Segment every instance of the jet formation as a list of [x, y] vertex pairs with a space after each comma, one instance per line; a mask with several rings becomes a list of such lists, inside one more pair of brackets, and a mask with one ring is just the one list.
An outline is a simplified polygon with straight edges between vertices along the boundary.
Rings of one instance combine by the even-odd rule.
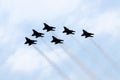
[[[65, 41], [54, 36], [52, 36], [52, 37], [51, 43], [58, 44], [63, 44], [63, 41]], [[43, 30], [46, 30], [47, 32], [51, 31], [55, 31], [56, 27], [49, 26], [48, 24], [44, 23], [43, 22], [44, 26]], [[64, 28], [63, 32], [61, 33], [66, 33], [66, 35], [70, 35], [70, 34], [74, 35], [75, 33], [75, 31], [68, 28], [64, 26], [63, 28]], [[44, 33], [41, 33], [37, 31], [34, 29], [32, 29], [33, 33], [32, 36], [35, 36], [35, 38], [42, 37], [44, 37]], [[25, 44], [29, 44], [27, 45], [29, 46], [33, 44], [36, 44], [37, 40], [33, 40], [28, 38], [29, 37], [25, 37], [26, 41]], [[93, 37], [94, 34], [86, 31], [86, 30], [83, 29], [82, 32], [83, 30], [83, 34], [80, 36], [85, 36], [85, 38], [92, 37]]]

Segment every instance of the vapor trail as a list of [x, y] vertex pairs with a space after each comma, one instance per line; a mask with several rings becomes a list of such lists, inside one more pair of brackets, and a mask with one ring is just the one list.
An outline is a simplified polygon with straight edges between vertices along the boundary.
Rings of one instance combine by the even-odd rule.
[[[82, 46], [80, 41], [73, 36], [72, 36], [75, 41]], [[89, 53], [88, 49], [84, 47], [80, 47], [87, 52], [88, 53]], [[113, 75], [110, 75], [112, 80], [116, 80], [117, 79], [113, 79]], [[100, 78], [99, 77], [99, 79], [100, 79]]]
[[38, 53], [40, 53], [49, 63], [50, 64], [54, 67], [65, 80], [70, 80], [72, 79], [68, 79], [70, 78], [66, 76], [66, 73], [65, 75], [59, 67], [57, 67], [57, 65], [48, 58], [44, 53], [44, 52], [41, 51], [37, 46], [33, 46], [36, 51], [38, 51]]
[[[60, 55], [56, 52], [54, 50], [50, 45], [46, 43], [46, 41], [42, 39], [42, 40], [46, 45], [48, 47], [53, 51], [54, 51], [55, 54], [59, 57], [61, 57], [61, 55]], [[79, 74], [78, 69], [76, 73]], [[80, 79], [82, 78], [80, 77], [79, 75]], [[64, 52], [65, 52], [65, 51], [64, 50]]]
[[[92, 39], [90, 39], [92, 43], [96, 46], [105, 58], [111, 63], [115, 70], [117, 66], [116, 65], [112, 58], [107, 54], [109, 53], [106, 53], [104, 49], [98, 44], [97, 43], [97, 42]], [[119, 69], [115, 71], [118, 71], [116, 72], [120, 71]]]
[[56, 55], [59, 57], [61, 56], [48, 44], [47, 43], [44, 39], [41, 39], [49, 49], [53, 51], [55, 54]]
[[66, 47], [62, 45], [61, 44], [62, 49], [66, 52], [66, 54], [74, 60], [79, 66], [80, 67], [86, 72], [86, 74], [92, 78], [91, 80], [96, 80], [96, 76], [93, 74], [95, 73], [93, 73], [87, 68], [85, 66], [78, 58], [68, 51], [67, 47]]
[[82, 43], [75, 37], [73, 35], [72, 37], [76, 42], [82, 46], [81, 48], [87, 52], [89, 52], [87, 48], [83, 47]]
[[[60, 46], [68, 56], [76, 62], [79, 66], [80, 67], [86, 72], [86, 74], [92, 78], [91, 80], [96, 80], [96, 76], [88, 69], [87, 69], [83, 63], [76, 57], [71, 53], [69, 51], [67, 47], [66, 45], [65, 47], [65, 43], [64, 45], [60, 45]], [[54, 33], [51, 33], [56, 36], [58, 36]]]

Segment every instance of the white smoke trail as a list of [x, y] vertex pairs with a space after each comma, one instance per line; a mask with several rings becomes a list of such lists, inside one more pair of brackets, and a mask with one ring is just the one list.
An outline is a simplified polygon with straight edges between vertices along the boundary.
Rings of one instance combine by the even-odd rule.
[[85, 51], [88, 52], [90, 51], [82, 45], [82, 44], [76, 37], [72, 36], [72, 37], [78, 44], [82, 46], [81, 48]]
[[58, 54], [47, 42], [43, 39], [41, 39], [44, 44], [51, 50], [55, 53], [56, 56], [60, 57], [62, 56]]
[[[81, 48], [88, 53], [89, 53], [89, 50], [87, 48], [83, 47], [81, 42], [76, 38], [73, 36], [71, 37], [78, 43], [76, 44], [80, 44], [82, 47]], [[115, 77], [114, 78], [112, 74], [110, 74], [111, 80], [116, 80]], [[100, 80], [102, 79], [100, 78], [99, 78]]]
[[96, 80], [96, 77], [94, 73], [92, 72], [87, 68], [85, 66], [79, 59], [70, 52], [68, 51], [70, 50], [66, 49], [68, 48], [63, 45], [61, 45], [62, 48], [70, 58], [72, 58], [79, 66], [79, 67], [83, 68], [81, 69], [85, 71], [87, 75], [91, 77], [91, 80]]
[[[80, 67], [85, 71], [87, 75], [91, 77], [91, 80], [96, 80], [96, 78], [95, 74], [90, 71], [90, 70], [86, 68], [84, 64], [76, 57], [71, 53], [69, 51], [66, 45], [64, 44], [62, 45], [60, 45], [60, 46], [69, 57], [76, 62], [79, 66]], [[52, 32], [53, 35], [58, 36], [56, 34]]]
[[62, 72], [62, 70], [58, 67], [57, 66], [57, 65], [50, 60], [44, 53], [44, 52], [41, 51], [37, 46], [33, 46], [36, 51], [38, 51], [38, 53], [39, 53], [52, 65], [59, 73], [65, 80], [71, 80], [66, 74]]
[[[54, 51], [54, 49], [48, 44], [47, 43], [43, 38], [42, 40], [46, 45], [47, 47], [53, 51], [57, 56], [61, 58], [63, 56], [59, 55], [56, 51]], [[79, 72], [79, 71], [77, 70], [76, 72], [78, 76]], [[79, 74], [78, 78], [81, 79], [80, 75]], [[52, 33], [52, 34], [56, 36], [56, 34]], [[64, 51], [65, 53], [67, 52], [65, 51]]]
[[117, 69], [117, 65], [114, 61], [108, 54], [97, 42], [92, 39], [90, 39], [91, 41], [98, 49], [102, 54], [108, 61], [110, 63], [111, 63], [114, 68], [114, 70], [115, 70], [120, 73], [120, 71], [118, 67]]

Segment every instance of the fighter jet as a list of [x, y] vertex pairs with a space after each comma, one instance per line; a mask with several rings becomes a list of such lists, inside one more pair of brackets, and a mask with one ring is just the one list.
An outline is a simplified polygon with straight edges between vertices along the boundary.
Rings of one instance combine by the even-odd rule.
[[67, 34], [65, 35], [73, 34], [75, 33], [72, 33], [76, 31], [71, 30], [64, 26], [64, 31], [62, 32]]
[[45, 28], [44, 26], [43, 30], [47, 30], [47, 32], [52, 31], [56, 31], [54, 29], [56, 28], [48, 25], [49, 24], [44, 23]]
[[83, 34], [80, 36], [85, 36], [85, 38], [90, 37], [94, 37], [91, 35], [95, 35], [92, 33], [90, 33], [84, 30], [83, 29]]
[[36, 36], [36, 38], [41, 37], [45, 37], [43, 36], [44, 34], [45, 33], [40, 33], [33, 29], [32, 28], [33, 33], [32, 36]]
[[37, 44], [34, 42], [38, 42], [36, 40], [32, 40], [26, 37], [25, 36], [26, 42], [24, 43], [29, 45], [29, 46], [33, 44]]
[[61, 43], [59, 44], [63, 44], [62, 40], [63, 41], [64, 40], [59, 39], [54, 36], [52, 36], [53, 40], [50, 42], [54, 43], [53, 42], [56, 44]]

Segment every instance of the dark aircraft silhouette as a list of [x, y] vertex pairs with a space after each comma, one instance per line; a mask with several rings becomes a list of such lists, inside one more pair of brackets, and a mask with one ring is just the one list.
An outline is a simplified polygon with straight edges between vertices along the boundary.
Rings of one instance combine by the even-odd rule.
[[34, 42], [38, 42], [36, 40], [32, 40], [26, 37], [25, 36], [26, 42], [24, 43], [29, 45], [29, 46], [33, 44], [37, 44]]
[[53, 42], [56, 44], [61, 43], [59, 44], [63, 44], [62, 40], [63, 41], [64, 40], [59, 39], [54, 36], [52, 36], [53, 40], [50, 42], [54, 43]]
[[91, 35], [95, 35], [92, 33], [90, 33], [84, 30], [83, 29], [83, 34], [80, 36], [85, 36], [85, 38], [90, 37], [94, 37]]
[[63, 33], [66, 33], [66, 35], [73, 34], [75, 33], [72, 33], [76, 31], [71, 30], [66, 27], [64, 27], [64, 29]]
[[47, 30], [47, 32], [52, 31], [56, 31], [54, 29], [56, 28], [48, 25], [49, 24], [44, 23], [45, 28], [44, 26], [43, 30]]
[[32, 36], [36, 36], [36, 38], [41, 37], [45, 37], [43, 35], [45, 34], [41, 33], [40, 33], [33, 29], [32, 30], [33, 32]]

